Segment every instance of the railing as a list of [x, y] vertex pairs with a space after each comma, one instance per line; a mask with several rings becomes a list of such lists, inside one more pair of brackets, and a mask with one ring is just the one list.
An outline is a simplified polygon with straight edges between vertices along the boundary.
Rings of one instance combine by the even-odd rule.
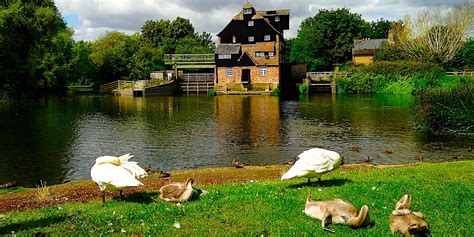
[[123, 80], [118, 80], [116, 81], [111, 82], [101, 85], [100, 88], [100, 92], [103, 93], [110, 92], [117, 89], [122, 85], [127, 83], [131, 83], [131, 81]]
[[193, 81], [209, 81], [213, 82], [214, 80], [214, 74], [212, 73], [185, 73], [184, 75], [183, 73], [183, 79], [181, 80], [188, 82]]
[[450, 75], [461, 76], [474, 78], [474, 71], [461, 71], [459, 72], [446, 72], [447, 75]]
[[164, 56], [164, 60], [165, 64], [171, 65], [172, 64], [193, 63], [214, 63], [215, 59], [215, 55], [213, 54], [165, 54]]

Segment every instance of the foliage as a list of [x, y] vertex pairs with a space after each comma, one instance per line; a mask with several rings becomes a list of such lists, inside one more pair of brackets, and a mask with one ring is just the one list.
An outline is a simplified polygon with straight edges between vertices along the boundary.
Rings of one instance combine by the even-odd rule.
[[398, 42], [401, 47], [408, 56], [413, 59], [444, 64], [452, 60], [464, 43], [474, 22], [474, 4], [467, 2], [453, 8], [445, 14], [441, 8], [434, 9], [425, 9], [421, 11], [416, 19], [412, 20], [410, 16], [406, 16], [402, 24], [394, 28], [394, 31], [397, 36]]
[[280, 93], [280, 88], [276, 87], [278, 88], [274, 88], [271, 93], [272, 96], [279, 96], [281, 92]]
[[374, 39], [386, 38], [388, 37], [388, 33], [392, 26], [393, 22], [382, 18], [383, 19], [378, 19], [377, 21], [373, 21], [368, 24], [369, 28], [369, 32], [364, 34], [366, 35], [364, 36]]
[[[409, 194], [413, 197], [412, 210], [421, 212], [426, 216], [433, 235], [455, 235], [464, 236], [474, 232], [474, 227], [465, 217], [474, 211], [470, 200], [465, 194], [474, 192], [472, 168], [474, 161], [464, 161], [447, 163], [426, 163], [394, 168], [344, 167], [323, 176], [321, 186], [306, 185], [303, 178], [289, 181], [269, 180], [260, 180], [253, 182], [197, 186], [210, 192], [195, 201], [180, 204], [168, 203], [158, 199], [158, 193], [148, 188], [131, 194], [125, 190], [125, 200], [114, 199], [103, 204], [98, 200], [82, 203], [73, 201], [60, 206], [54, 206], [42, 209], [7, 213], [0, 217], [0, 234], [15, 234], [21, 236], [28, 236], [39, 233], [46, 233], [50, 235], [116, 235], [214, 235], [221, 236], [231, 234], [241, 236], [273, 235], [290, 236], [312, 235], [317, 236], [327, 235], [327, 231], [322, 229], [319, 220], [310, 218], [303, 213], [306, 197], [311, 194], [314, 199], [328, 200], [338, 198], [348, 201], [359, 208], [363, 205], [368, 205], [372, 227], [355, 230], [345, 225], [329, 225], [339, 236], [379, 236], [388, 234], [389, 216], [397, 200], [405, 194]], [[179, 229], [173, 226], [174, 222], [181, 224]]]
[[445, 76], [439, 81], [437, 86], [428, 88], [420, 91], [416, 94], [415, 100], [416, 104], [414, 108], [415, 116], [417, 125], [423, 130], [427, 130], [434, 133], [450, 133], [454, 132], [471, 134], [474, 133], [474, 88], [473, 86], [474, 80], [466, 78]]
[[297, 63], [307, 63], [309, 71], [330, 69], [334, 63], [341, 63], [350, 60], [354, 40], [362, 37], [366, 24], [359, 14], [353, 13], [345, 8], [334, 10], [321, 10], [315, 16], [307, 18], [302, 22], [297, 36], [292, 42], [290, 56], [290, 61]]
[[304, 83], [299, 86], [299, 90], [300, 94], [306, 94], [308, 93], [309, 85], [306, 83]]
[[215, 90], [209, 90], [207, 93], [208, 96], [216, 96], [217, 95], [217, 91]]
[[48, 185], [47, 187], [47, 182], [45, 181], [40, 180], [40, 184], [38, 185], [37, 186], [36, 191], [36, 195], [39, 200], [45, 200], [49, 198], [50, 196], [50, 190]]
[[408, 59], [406, 55], [399, 45], [398, 44], [394, 44], [383, 42], [379, 50], [374, 54], [374, 61], [397, 61], [406, 60]]
[[12, 0], [10, 1], [3, 1], [0, 7], [0, 87], [8, 90], [15, 95], [30, 95], [40, 91], [56, 88], [64, 88], [66, 79], [69, 74], [70, 47], [72, 43], [71, 34], [73, 33], [67, 29], [61, 15], [52, 0], [38, 1], [28, 1]]
[[69, 81], [69, 85], [89, 85], [93, 84], [96, 80], [97, 76], [97, 66], [93, 62], [90, 56], [92, 52], [92, 43], [85, 41], [79, 41], [75, 42], [72, 48], [71, 73], [74, 75]]

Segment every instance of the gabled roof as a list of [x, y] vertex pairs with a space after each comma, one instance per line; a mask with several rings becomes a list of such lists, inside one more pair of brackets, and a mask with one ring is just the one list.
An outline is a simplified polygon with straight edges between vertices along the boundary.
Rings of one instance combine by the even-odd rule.
[[368, 50], [379, 49], [381, 46], [383, 42], [388, 42], [388, 39], [367, 39], [365, 40], [355, 40], [353, 50]]
[[279, 64], [279, 56], [280, 55], [276, 54], [272, 57], [256, 57], [256, 52], [267, 52], [269, 51], [277, 53], [279, 52], [274, 51], [275, 43], [273, 42], [260, 42], [253, 45], [242, 45], [242, 51], [248, 54], [249, 56], [255, 64], [257, 66], [261, 66], [265, 65], [272, 66], [278, 66]]
[[241, 44], [219, 44], [216, 50], [216, 54], [239, 54], [240, 52]]
[[[250, 55], [246, 52], [242, 51], [242, 53], [238, 60], [238, 62], [241, 62], [241, 65], [244, 66], [254, 66], [258, 65], [256, 63]], [[251, 62], [254, 64], [244, 65], [244, 64], [245, 61]]]

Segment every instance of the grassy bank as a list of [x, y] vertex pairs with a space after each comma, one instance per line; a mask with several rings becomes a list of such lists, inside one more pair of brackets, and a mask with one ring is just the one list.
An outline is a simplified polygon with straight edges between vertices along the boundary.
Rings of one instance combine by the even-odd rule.
[[[304, 185], [304, 179], [282, 182], [274, 179], [288, 167], [282, 166], [266, 167], [246, 167], [240, 170], [227, 168], [190, 171], [177, 175], [179, 180], [188, 177], [196, 177], [199, 183], [209, 183], [214, 178], [222, 177], [217, 185], [197, 185], [198, 188], [206, 189], [210, 192], [198, 200], [178, 205], [161, 201], [157, 198], [156, 187], [138, 190], [126, 196], [124, 201], [113, 199], [102, 205], [97, 198], [84, 203], [71, 202], [37, 210], [4, 213], [0, 217], [0, 234], [11, 234], [29, 235], [40, 232], [60, 235], [65, 233], [95, 235], [116, 233], [126, 235], [134, 234], [189, 235], [222, 235], [238, 234], [253, 235], [264, 234], [275, 235], [302, 234], [320, 235], [328, 233], [320, 229], [320, 222], [308, 217], [302, 212], [307, 194], [317, 199], [343, 198], [359, 207], [365, 204], [369, 206], [370, 215], [375, 225], [365, 229], [353, 230], [345, 226], [331, 225], [338, 235], [387, 235], [389, 222], [388, 217], [395, 203], [403, 194], [408, 193], [413, 196], [413, 210], [422, 211], [426, 216], [433, 234], [466, 235], [474, 232], [472, 223], [474, 210], [472, 203], [474, 196], [473, 172], [474, 160], [450, 163], [412, 165], [404, 167], [382, 169], [362, 166], [348, 166], [325, 176], [321, 187]], [[263, 180], [259, 180], [258, 172], [265, 174]], [[231, 178], [234, 171], [236, 179]], [[235, 181], [246, 181], [241, 184]], [[259, 181], [253, 181], [252, 177]]]

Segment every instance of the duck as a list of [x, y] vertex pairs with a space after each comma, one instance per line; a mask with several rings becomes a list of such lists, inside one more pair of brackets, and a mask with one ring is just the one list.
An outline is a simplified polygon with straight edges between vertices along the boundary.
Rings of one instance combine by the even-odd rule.
[[244, 165], [239, 161], [238, 160], [234, 158], [232, 162], [232, 166], [234, 166], [236, 168], [243, 168]]
[[411, 195], [405, 194], [395, 205], [395, 210], [391, 212], [390, 219], [390, 230], [392, 234], [396, 233], [400, 233], [406, 236], [427, 236], [429, 233], [429, 227], [427, 223], [423, 214], [419, 212], [414, 212], [410, 210], [411, 202]]
[[294, 165], [297, 160], [299, 159], [298, 156], [296, 156], [290, 159], [290, 160], [285, 163], [289, 165]]
[[420, 161], [423, 162], [424, 161], [424, 157], [423, 156], [418, 154], [419, 155], [415, 155], [414, 160]]
[[361, 160], [362, 163], [371, 163], [372, 161], [372, 160], [369, 155], [367, 158]]
[[306, 202], [304, 211], [307, 216], [317, 219], [321, 220], [321, 227], [325, 230], [332, 232], [332, 230], [326, 228], [327, 223], [340, 224], [346, 224], [352, 228], [360, 228], [369, 225], [370, 219], [368, 212], [368, 207], [365, 205], [362, 206], [360, 210], [350, 203], [341, 199], [328, 200], [322, 201], [313, 201], [311, 197], [312, 196], [308, 196]]
[[102, 202], [105, 203], [106, 190], [113, 191], [120, 191], [120, 196], [123, 200], [123, 189], [130, 187], [143, 186], [143, 184], [137, 179], [146, 177], [147, 175], [146, 171], [139, 166], [137, 162], [129, 161], [134, 155], [126, 154], [119, 157], [111, 156], [102, 156], [97, 158], [91, 170], [91, 178], [98, 186], [102, 194]]
[[361, 147], [355, 146], [351, 146], [353, 147], [349, 147], [348, 150], [349, 151], [355, 152], [359, 152], [363, 149]]
[[383, 152], [386, 154], [393, 154], [393, 150], [390, 148], [389, 149], [385, 149]]
[[308, 179], [308, 183], [311, 183], [311, 178], [318, 178], [318, 181], [320, 184], [322, 175], [338, 168], [344, 164], [344, 159], [336, 152], [320, 148], [312, 148], [298, 155], [298, 160], [294, 164], [286, 173], [282, 175], [281, 180], [290, 179], [300, 177], [304, 177]]
[[192, 178], [188, 178], [184, 183], [180, 182], [176, 182], [168, 184], [164, 186], [159, 189], [160, 195], [159, 197], [163, 200], [169, 202], [182, 202], [190, 200], [193, 196], [194, 189], [192, 185], [193, 185], [194, 180]]

